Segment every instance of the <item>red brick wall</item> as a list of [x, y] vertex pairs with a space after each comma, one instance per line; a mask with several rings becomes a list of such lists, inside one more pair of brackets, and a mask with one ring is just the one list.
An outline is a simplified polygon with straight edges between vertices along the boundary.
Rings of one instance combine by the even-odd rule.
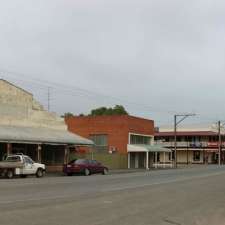
[[116, 147], [119, 153], [127, 154], [128, 135], [130, 133], [128, 132], [149, 135], [154, 135], [154, 121], [125, 115], [126, 116], [101, 116], [89, 117], [91, 116], [83, 117], [74, 117], [66, 118], [65, 120], [68, 126], [68, 130], [72, 132], [87, 138], [92, 134], [108, 134], [108, 145], [111, 146]]

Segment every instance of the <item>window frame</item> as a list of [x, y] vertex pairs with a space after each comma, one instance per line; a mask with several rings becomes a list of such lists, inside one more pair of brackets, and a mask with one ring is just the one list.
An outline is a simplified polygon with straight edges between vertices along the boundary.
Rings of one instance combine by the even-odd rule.
[[[194, 162], [198, 162], [201, 161], [201, 151], [193, 151], [193, 160]], [[196, 157], [197, 152], [199, 155], [197, 156], [200, 156], [198, 157], [200, 158]]]
[[134, 136], [138, 136], [144, 138], [149, 138], [149, 143], [145, 144], [147, 143], [143, 143], [141, 144], [151, 145], [154, 141], [154, 136], [152, 135], [148, 135], [136, 133], [129, 133], [129, 144], [132, 144], [130, 145], [134, 144], [134, 145], [139, 143], [132, 143], [132, 134]]
[[[103, 133], [105, 134], [90, 134], [89, 137], [94, 143], [94, 149], [98, 151], [108, 151], [109, 146], [108, 143], [108, 136], [110, 135]], [[101, 138], [105, 137], [104, 138], [103, 140], [96, 140], [99, 138], [103, 137]]]

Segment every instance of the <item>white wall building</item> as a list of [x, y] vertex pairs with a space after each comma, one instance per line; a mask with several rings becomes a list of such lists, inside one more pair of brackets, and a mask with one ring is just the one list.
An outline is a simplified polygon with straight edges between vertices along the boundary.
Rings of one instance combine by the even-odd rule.
[[[218, 163], [219, 147], [218, 128], [216, 124], [198, 124], [194, 125], [182, 125], [178, 127], [177, 134], [177, 162], [181, 164], [193, 164], [214, 163]], [[161, 127], [155, 135], [155, 139], [156, 143], [162, 143], [164, 147], [166, 147], [174, 151], [174, 131], [172, 127]], [[224, 132], [222, 129], [222, 135], [221, 156], [223, 162], [224, 160], [224, 155], [225, 139]], [[171, 154], [167, 154], [167, 160], [169, 161], [174, 156]]]
[[43, 106], [34, 99], [32, 94], [4, 80], [0, 79], [0, 157], [6, 154], [22, 152], [29, 155], [36, 160], [41, 161], [49, 165], [49, 169], [57, 166], [61, 166], [65, 161], [69, 153], [69, 147], [76, 146], [88, 146], [92, 145], [92, 141], [71, 133], [67, 131], [67, 127], [63, 119], [55, 114], [44, 110]]

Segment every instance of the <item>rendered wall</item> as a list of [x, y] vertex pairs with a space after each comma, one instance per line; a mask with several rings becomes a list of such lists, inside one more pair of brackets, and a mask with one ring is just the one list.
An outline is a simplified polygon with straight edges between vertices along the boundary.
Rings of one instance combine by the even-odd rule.
[[18, 126], [35, 127], [43, 127], [62, 130], [67, 130], [67, 127], [63, 119], [59, 117], [54, 113], [47, 112], [41, 104], [40, 104], [34, 99], [32, 94], [4, 80], [0, 80], [0, 125]]

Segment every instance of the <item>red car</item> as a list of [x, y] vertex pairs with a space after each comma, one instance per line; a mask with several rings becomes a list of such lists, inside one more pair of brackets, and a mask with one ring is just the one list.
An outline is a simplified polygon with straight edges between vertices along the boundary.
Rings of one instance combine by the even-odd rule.
[[81, 159], [75, 159], [68, 163], [69, 164], [64, 165], [63, 171], [66, 175], [70, 176], [74, 174], [83, 174], [87, 176], [93, 174], [102, 173], [100, 174], [106, 175], [108, 172], [108, 168], [104, 166], [100, 163], [95, 160]]

